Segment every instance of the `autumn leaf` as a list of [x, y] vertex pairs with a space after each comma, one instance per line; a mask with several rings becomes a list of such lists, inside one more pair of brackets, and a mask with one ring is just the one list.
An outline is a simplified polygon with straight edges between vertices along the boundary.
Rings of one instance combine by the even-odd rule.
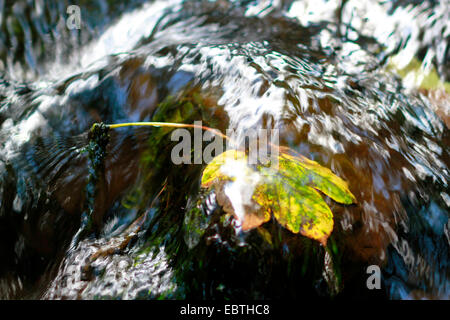
[[356, 199], [350, 191], [346, 182], [318, 163], [301, 156], [296, 157], [284, 152], [280, 152], [278, 168], [260, 166], [252, 167], [248, 165], [246, 153], [235, 150], [228, 150], [215, 158], [204, 170], [201, 182], [203, 188], [214, 189], [218, 204], [223, 207], [226, 212], [232, 213], [241, 224], [242, 230], [246, 231], [255, 228], [268, 221], [272, 215], [284, 227], [294, 233], [299, 233], [305, 236], [318, 241], [325, 246], [327, 240], [333, 229], [333, 214], [318, 190], [338, 203], [347, 204], [355, 203]]
[[[348, 188], [348, 184], [344, 180], [337, 176], [329, 169], [320, 165], [316, 162], [302, 156], [296, 157], [283, 153], [282, 152], [279, 158], [280, 168], [280, 172], [286, 177], [296, 180], [302, 180], [303, 183], [308, 183], [316, 189], [324, 193], [338, 203], [347, 204], [351, 204], [356, 202], [355, 198]], [[292, 177], [292, 174], [296, 174], [297, 176]]]
[[232, 179], [223, 173], [223, 169], [222, 171], [221, 168], [226, 162], [229, 166], [233, 164], [231, 161], [239, 163], [245, 167], [247, 163], [245, 153], [240, 151], [234, 150], [227, 150], [214, 158], [203, 171], [202, 180], [202, 187], [208, 187], [214, 182], [216, 183], [220, 181]]

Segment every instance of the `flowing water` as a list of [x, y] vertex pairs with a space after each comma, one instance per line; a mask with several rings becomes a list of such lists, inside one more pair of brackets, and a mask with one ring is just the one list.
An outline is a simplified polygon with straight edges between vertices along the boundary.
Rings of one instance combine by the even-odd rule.
[[[378, 1], [372, 0], [312, 1], [129, 1], [74, 1], [81, 9], [81, 29], [67, 29], [67, 1], [0, 1], [0, 298], [88, 299], [235, 298], [316, 298], [450, 299], [449, 215], [450, 199], [448, 188], [450, 103], [449, 42], [450, 1]], [[191, 123], [196, 120], [219, 130], [235, 129], [238, 136], [255, 127], [280, 129], [280, 144], [320, 163], [348, 182], [358, 204], [345, 207], [327, 200], [334, 215], [334, 228], [325, 251], [318, 242], [293, 234], [272, 220], [256, 231], [237, 232], [232, 221], [225, 219], [214, 195], [199, 188], [203, 165], [175, 165], [169, 156], [174, 145], [168, 128], [123, 128], [111, 131], [102, 175], [95, 180], [96, 186], [89, 192], [88, 178], [95, 174], [87, 149], [89, 130], [94, 122], [115, 123], [138, 121], [159, 121]], [[371, 264], [381, 267], [381, 290], [367, 290], [367, 269]], [[92, 232], [83, 232], [90, 211]]]

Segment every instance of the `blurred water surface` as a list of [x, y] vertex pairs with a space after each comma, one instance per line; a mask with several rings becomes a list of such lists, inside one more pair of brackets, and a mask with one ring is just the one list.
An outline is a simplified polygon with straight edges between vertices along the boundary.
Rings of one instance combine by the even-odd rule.
[[[131, 299], [154, 298], [316, 298], [449, 299], [449, 129], [449, 1], [152, 1], [73, 1], [81, 8], [81, 29], [69, 30], [66, 25], [68, 1], [0, 1], [0, 298], [90, 299], [113, 298]], [[89, 165], [86, 152], [87, 132], [94, 122], [165, 121], [191, 123], [196, 120], [223, 131], [234, 128], [239, 139], [251, 128], [279, 128], [280, 143], [327, 167], [346, 181], [359, 203], [345, 207], [327, 200], [334, 215], [334, 230], [330, 238], [328, 255], [319, 244], [283, 229], [273, 220], [262, 229], [238, 233], [225, 218], [213, 195], [200, 190], [201, 165], [174, 165], [170, 159], [170, 129], [123, 129], [112, 132], [104, 172], [95, 199], [86, 199], [85, 189]], [[72, 243], [88, 201], [94, 202], [96, 234]], [[382, 290], [368, 290], [366, 267], [376, 263], [382, 270]], [[136, 235], [128, 238], [131, 229]]]

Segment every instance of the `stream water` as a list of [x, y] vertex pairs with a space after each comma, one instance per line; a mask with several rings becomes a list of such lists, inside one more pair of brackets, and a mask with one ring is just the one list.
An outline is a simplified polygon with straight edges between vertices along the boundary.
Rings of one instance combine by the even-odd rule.
[[[157, 299], [180, 298], [221, 299], [296, 299], [301, 298], [450, 299], [449, 148], [450, 136], [449, 1], [302, 0], [296, 1], [113, 1], [0, 0], [0, 299]], [[214, 195], [199, 188], [203, 165], [175, 165], [169, 156], [174, 145], [168, 128], [123, 128], [111, 131], [102, 176], [98, 179], [96, 192], [85, 192], [91, 168], [86, 149], [89, 130], [94, 122], [115, 123], [141, 121], [196, 122], [221, 130], [233, 129], [240, 135], [253, 128], [274, 128], [280, 131], [280, 144], [316, 161], [347, 181], [358, 203], [347, 207], [326, 199], [334, 215], [334, 229], [328, 241], [329, 255], [317, 241], [294, 234], [270, 220], [262, 229], [239, 233], [223, 215]], [[381, 268], [381, 290], [369, 290], [366, 283], [370, 264]], [[78, 4], [81, 14], [80, 29], [70, 29], [66, 26], [68, 5]], [[89, 202], [92, 209], [92, 233], [79, 233]]]

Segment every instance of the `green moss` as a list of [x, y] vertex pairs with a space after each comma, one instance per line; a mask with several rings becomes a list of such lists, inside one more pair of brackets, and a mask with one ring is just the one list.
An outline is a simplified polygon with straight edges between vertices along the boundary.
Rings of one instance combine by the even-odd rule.
[[82, 223], [81, 228], [87, 232], [91, 231], [92, 223], [91, 219], [94, 212], [95, 198], [97, 194], [97, 187], [104, 174], [105, 165], [104, 164], [107, 153], [106, 150], [107, 145], [110, 139], [108, 126], [102, 123], [95, 123], [92, 127], [88, 134], [89, 142], [86, 148], [89, 157], [88, 176], [86, 187], [86, 208], [82, 215]]
[[450, 82], [442, 82], [435, 68], [430, 68], [427, 72], [422, 69], [422, 63], [418, 59], [414, 58], [404, 67], [402, 68], [399, 67], [397, 62], [398, 56], [390, 59], [387, 68], [388, 70], [393, 71], [403, 79], [403, 80], [408, 77], [412, 77], [414, 79], [414, 83], [418, 89], [429, 90], [434, 90], [443, 88], [446, 92], [450, 94]]

